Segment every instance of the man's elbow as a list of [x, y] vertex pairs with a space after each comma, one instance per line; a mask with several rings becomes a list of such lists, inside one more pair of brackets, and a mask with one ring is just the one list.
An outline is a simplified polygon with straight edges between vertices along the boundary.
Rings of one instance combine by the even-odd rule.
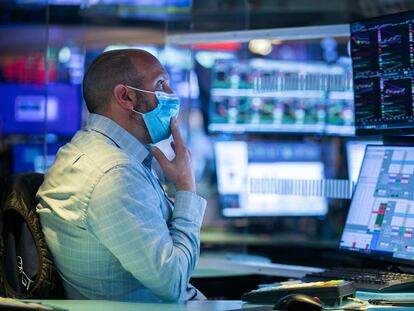
[[159, 296], [162, 300], [170, 302], [177, 302], [185, 300], [185, 295], [184, 294], [187, 288], [188, 284], [184, 284], [182, 278], [178, 278], [180, 279], [172, 279], [168, 280], [159, 293]]
[[162, 297], [161, 297], [163, 301], [168, 302], [178, 302], [180, 301], [181, 293], [179, 292], [169, 292], [167, 293], [163, 293]]
[[152, 292], [164, 301], [173, 302], [183, 301], [188, 300], [187, 290], [192, 269], [190, 268], [191, 264], [191, 259], [184, 255], [180, 256], [180, 249], [175, 248], [175, 256], [168, 257], [168, 260], [162, 260], [163, 264], [159, 265], [157, 270], [153, 270], [153, 281], [152, 285], [156, 284], [159, 286], [151, 286]]

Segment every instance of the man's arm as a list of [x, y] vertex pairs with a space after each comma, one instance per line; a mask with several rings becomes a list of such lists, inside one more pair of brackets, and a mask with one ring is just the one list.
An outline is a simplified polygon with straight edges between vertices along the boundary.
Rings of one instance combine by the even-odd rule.
[[115, 167], [105, 174], [93, 191], [87, 220], [91, 230], [99, 240], [120, 262], [123, 267], [133, 275], [136, 279], [157, 296], [164, 300], [175, 301], [183, 299], [183, 295], [187, 289], [189, 279], [197, 262], [199, 254], [199, 233], [205, 206], [205, 200], [188, 191], [178, 191], [175, 206], [169, 228], [161, 212], [161, 203], [158, 195], [142, 172], [129, 165]]

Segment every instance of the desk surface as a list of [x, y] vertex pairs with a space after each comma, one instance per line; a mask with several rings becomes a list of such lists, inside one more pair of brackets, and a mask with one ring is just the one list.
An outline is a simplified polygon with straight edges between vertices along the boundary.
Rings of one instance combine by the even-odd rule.
[[[243, 308], [247, 308], [246, 304], [240, 301], [192, 301], [185, 303], [135, 303], [111, 301], [99, 300], [41, 300], [42, 304], [58, 307], [71, 311], [124, 311], [185, 311], [189, 310], [206, 311], [222, 311]], [[250, 307], [254, 307], [254, 305], [250, 305]], [[36, 300], [35, 302], [41, 302]]]
[[260, 275], [277, 276], [291, 278], [301, 278], [310, 273], [320, 272], [324, 270], [320, 268], [304, 266], [271, 263], [269, 259], [259, 256], [254, 256], [246, 254], [226, 253], [207, 253], [201, 254], [199, 262], [191, 278], [210, 277], [219, 277], [256, 274]]
[[[97, 311], [157, 311], [188, 311], [192, 310], [201, 311], [220, 311], [244, 308], [249, 309], [258, 305], [247, 304], [240, 301], [192, 301], [185, 303], [133, 303], [112, 301], [96, 300], [41, 300], [42, 303], [72, 311], [96, 310]], [[356, 298], [366, 300], [372, 298], [381, 298], [385, 299], [396, 298], [414, 299], [414, 293], [403, 293], [381, 294], [362, 292], [357, 292]], [[386, 307], [387, 310], [414, 311], [414, 307]], [[374, 311], [384, 310], [386, 308], [375, 307], [371, 307], [367, 310]]]

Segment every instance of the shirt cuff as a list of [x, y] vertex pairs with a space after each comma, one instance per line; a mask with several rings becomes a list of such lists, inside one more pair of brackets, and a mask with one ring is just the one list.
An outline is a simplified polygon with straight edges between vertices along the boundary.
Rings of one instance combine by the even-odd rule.
[[206, 206], [206, 200], [193, 192], [185, 191], [177, 191], [175, 198], [175, 205], [173, 213], [173, 218], [183, 218], [192, 222], [200, 226], [202, 222]]

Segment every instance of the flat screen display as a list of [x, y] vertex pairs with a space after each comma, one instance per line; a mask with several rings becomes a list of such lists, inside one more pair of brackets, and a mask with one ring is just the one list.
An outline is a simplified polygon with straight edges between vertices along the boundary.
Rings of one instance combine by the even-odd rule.
[[220, 141], [215, 143], [215, 154], [219, 202], [223, 216], [228, 217], [252, 217], [275, 216], [318, 216], [327, 214], [327, 203], [324, 197], [308, 195], [294, 195], [287, 190], [285, 194], [269, 192], [267, 188], [273, 182], [280, 182], [282, 187], [294, 187], [295, 181], [314, 180], [322, 180], [324, 176], [324, 166], [321, 160], [321, 151], [319, 145], [302, 143], [288, 143], [253, 141]]
[[349, 76], [349, 72], [346, 66], [328, 65], [322, 62], [318, 62], [259, 60], [252, 59], [247, 61], [233, 60], [221, 60], [216, 62], [213, 68], [212, 86], [210, 92], [210, 98], [208, 128], [209, 132], [240, 133], [308, 133], [334, 135], [345, 135], [352, 136], [354, 132], [353, 92], [347, 88]]
[[82, 110], [81, 93], [80, 85], [64, 84], [51, 84], [46, 92], [45, 85], [18, 84], [6, 83], [0, 85], [0, 92], [2, 95], [2, 102], [0, 106], [0, 132], [4, 134], [23, 134], [28, 135], [43, 134], [46, 126], [47, 133], [51, 133], [62, 136], [72, 136], [81, 126], [81, 114]]
[[412, 265], [414, 261], [414, 241], [413, 237], [414, 227], [414, 146], [383, 146], [367, 145], [359, 177], [349, 210], [343, 233], [340, 242], [340, 248], [366, 254], [376, 258], [387, 260], [403, 261]]
[[356, 135], [397, 134], [413, 133], [414, 129], [414, 38], [413, 30], [414, 26], [414, 11], [413, 11], [356, 22], [351, 24], [351, 51], [354, 77], [355, 117]]

